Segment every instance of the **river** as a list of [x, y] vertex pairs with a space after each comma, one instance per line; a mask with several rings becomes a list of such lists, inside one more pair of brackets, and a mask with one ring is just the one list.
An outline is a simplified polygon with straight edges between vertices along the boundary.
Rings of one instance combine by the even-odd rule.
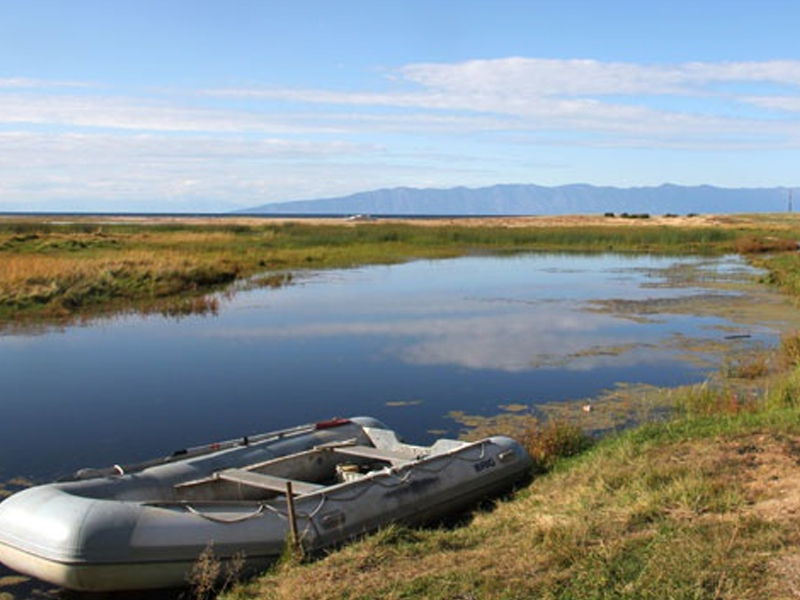
[[68, 327], [0, 335], [1, 426], [0, 482], [20, 476], [39, 483], [84, 467], [133, 462], [190, 446], [336, 416], [367, 414], [384, 420], [412, 440], [425, 442], [440, 434], [458, 436], [464, 427], [453, 416], [453, 410], [481, 416], [501, 412], [501, 406], [542, 404], [593, 397], [622, 382], [669, 386], [704, 380], [721, 360], [705, 351], [700, 340], [745, 339], [748, 344], [776, 344], [780, 334], [775, 324], [740, 323], [729, 315], [693, 314], [673, 310], [642, 315], [621, 314], [601, 303], [646, 303], [649, 307], [691, 297], [741, 301], [745, 292], [675, 280], [680, 269], [708, 273], [708, 279], [752, 277], [752, 272], [736, 258], [529, 254], [511, 257], [474, 257], [299, 274], [292, 284], [276, 289], [254, 289], [221, 295], [219, 314], [178, 318], [126, 314]]

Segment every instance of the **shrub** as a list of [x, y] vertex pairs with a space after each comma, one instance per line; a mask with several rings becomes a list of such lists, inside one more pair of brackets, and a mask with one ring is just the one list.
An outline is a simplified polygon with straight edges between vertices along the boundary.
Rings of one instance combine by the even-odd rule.
[[187, 579], [192, 597], [196, 600], [209, 600], [228, 590], [238, 582], [244, 574], [245, 556], [242, 552], [235, 553], [231, 558], [224, 562], [215, 556], [213, 542], [209, 542], [201, 553], [188, 574]]
[[559, 459], [577, 455], [590, 447], [592, 440], [579, 426], [566, 421], [553, 419], [542, 422], [533, 418], [521, 437], [521, 442], [531, 455], [534, 461], [534, 471], [540, 473], [550, 471]]
[[754, 351], [736, 358], [727, 360], [723, 366], [723, 372], [726, 378], [755, 380], [765, 376], [770, 372], [770, 357], [766, 352]]
[[[796, 409], [800, 402], [800, 370], [795, 370], [786, 377], [781, 379], [769, 388], [766, 395], [765, 402], [767, 408], [787, 409]], [[790, 415], [793, 422], [796, 418], [793, 410]]]
[[773, 237], [760, 238], [752, 235], [743, 236], [735, 240], [734, 244], [736, 251], [741, 254], [750, 254], [772, 252], [785, 252], [798, 250], [798, 242], [795, 240], [784, 239]]
[[753, 412], [756, 408], [756, 404], [752, 398], [747, 397], [746, 393], [740, 393], [733, 389], [719, 389], [705, 383], [683, 389], [676, 399], [675, 408], [677, 413], [689, 418], [706, 417], [725, 415], [731, 416], [740, 414], [744, 412]]
[[201, 553], [188, 576], [188, 582], [192, 588], [193, 595], [196, 600], [206, 600], [212, 597], [213, 592], [221, 573], [221, 565], [219, 560], [214, 556], [213, 543], [210, 542]]
[[782, 365], [786, 368], [792, 368], [800, 366], [800, 331], [793, 332], [782, 335], [780, 345], [780, 360]]

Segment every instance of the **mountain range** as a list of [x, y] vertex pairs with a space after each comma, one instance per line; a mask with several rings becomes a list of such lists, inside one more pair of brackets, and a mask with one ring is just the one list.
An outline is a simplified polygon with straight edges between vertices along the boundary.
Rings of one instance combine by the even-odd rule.
[[599, 213], [664, 214], [778, 212], [792, 209], [789, 188], [723, 188], [706, 185], [686, 186], [667, 184], [651, 187], [618, 188], [578, 184], [549, 187], [530, 184], [508, 184], [477, 188], [458, 187], [443, 189], [401, 187], [362, 192], [342, 197], [293, 201], [267, 204], [237, 211], [244, 214], [349, 215], [357, 214], [378, 215], [435, 215], [439, 216], [595, 214]]

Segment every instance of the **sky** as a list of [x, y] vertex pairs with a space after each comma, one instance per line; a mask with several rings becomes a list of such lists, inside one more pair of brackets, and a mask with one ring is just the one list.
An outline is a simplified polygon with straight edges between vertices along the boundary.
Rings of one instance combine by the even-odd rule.
[[800, 186], [800, 3], [793, 0], [187, 0], [0, 0], [0, 211], [220, 212], [284, 201], [334, 197], [381, 188], [403, 187], [438, 188], [524, 183], [552, 186], [576, 183], [629, 187], [673, 184], [731, 187]]

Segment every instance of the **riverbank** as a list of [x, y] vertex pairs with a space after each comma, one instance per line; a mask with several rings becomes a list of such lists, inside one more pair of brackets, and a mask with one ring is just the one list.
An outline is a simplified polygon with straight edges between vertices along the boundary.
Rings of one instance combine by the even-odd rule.
[[[607, 436], [585, 451], [573, 426], [532, 424], [526, 437], [551, 459], [543, 461], [550, 469], [514, 496], [474, 515], [470, 522], [454, 528], [413, 530], [391, 528], [323, 557], [304, 563], [288, 561], [258, 579], [225, 593], [228, 600], [274, 599], [433, 598], [437, 599], [576, 598], [650, 598], [735, 599], [796, 598], [800, 583], [800, 470], [800, 338], [797, 331], [787, 331], [779, 348], [725, 369], [713, 383], [655, 392], [667, 396], [673, 411], [668, 419], [645, 423], [635, 429]], [[800, 300], [800, 256], [795, 252], [750, 257], [768, 272], [763, 283], [777, 286], [796, 301]], [[797, 238], [797, 229], [782, 230], [788, 239]], [[753, 220], [739, 231], [753, 228]]]
[[[443, 530], [390, 529], [329, 555], [301, 564], [285, 563], [262, 578], [228, 593], [234, 598], [450, 598], [648, 598], [791, 597], [798, 523], [793, 510], [794, 468], [800, 441], [797, 429], [798, 367], [791, 362], [793, 338], [787, 331], [785, 351], [728, 367], [718, 383], [678, 390], [661, 390], [676, 410], [673, 421], [648, 424], [632, 432], [608, 436], [585, 451], [581, 432], [555, 421], [521, 431], [531, 444], [540, 443], [542, 473], [513, 499], [476, 515], [470, 523]], [[396, 261], [424, 256], [514, 252], [531, 250], [702, 253], [753, 252], [789, 245], [800, 236], [781, 219], [769, 224], [754, 218], [727, 227], [654, 227], [615, 217], [605, 227], [578, 220], [568, 226], [458, 227], [379, 222], [322, 224], [288, 222], [254, 226], [211, 223], [37, 224], [38, 230], [16, 228], [2, 258], [24, 253], [35, 259], [68, 260], [63, 265], [90, 264], [110, 269], [104, 289], [114, 289], [117, 267], [142, 268], [144, 285], [130, 287], [146, 291], [144, 309], [121, 293], [97, 304], [63, 305], [68, 318], [86, 318], [105, 310], [145, 310], [147, 301], [207, 297], [206, 292], [227, 284], [196, 282], [180, 294], [160, 296], [161, 282], [156, 273], [185, 272], [201, 264], [253, 265], [258, 282], [242, 267], [232, 279], [240, 285], [283, 285], [296, 269], [363, 264], [364, 257]], [[798, 282], [798, 253], [750, 255], [769, 269], [764, 280], [793, 294]], [[21, 280], [43, 286], [43, 276], [20, 268]], [[283, 255], [297, 262], [259, 264]]]
[[344, 548], [304, 563], [288, 560], [265, 575], [222, 595], [226, 600], [387, 598], [480, 599], [535, 598], [554, 599], [591, 598], [794, 599], [800, 582], [800, 471], [797, 467], [800, 452], [800, 337], [789, 333], [775, 356], [777, 369], [750, 379], [760, 391], [739, 394], [734, 386], [694, 386], [670, 391], [675, 411], [668, 421], [651, 422], [617, 435], [608, 436], [584, 451], [573, 429], [548, 428], [534, 432], [540, 450], [563, 453], [548, 466], [552, 468], [514, 496], [475, 513], [468, 523], [449, 528], [417, 529], [390, 528]]
[[403, 262], [412, 259], [454, 257], [476, 252], [507, 253], [530, 251], [713, 254], [792, 247], [800, 237], [800, 221], [792, 215], [713, 216], [628, 218], [623, 216], [505, 217], [450, 219], [379, 219], [362, 222], [343, 219], [287, 219], [180, 217], [3, 217], [0, 221], [0, 326], [8, 327], [24, 323], [64, 323], [119, 311], [161, 312], [172, 315], [216, 311], [216, 300], [207, 295], [235, 282], [273, 287], [291, 280], [293, 271]]

